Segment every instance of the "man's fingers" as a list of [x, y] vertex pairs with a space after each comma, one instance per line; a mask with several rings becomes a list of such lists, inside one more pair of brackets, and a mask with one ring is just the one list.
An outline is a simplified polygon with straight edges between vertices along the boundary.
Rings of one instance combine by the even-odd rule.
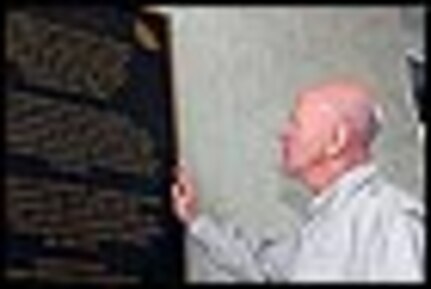
[[176, 183], [172, 185], [172, 194], [175, 199], [179, 198], [181, 193], [180, 190], [180, 189], [177, 183]]
[[181, 158], [182, 159], [179, 159], [178, 163], [178, 167], [183, 168], [187, 167], [186, 166], [186, 164], [185, 159]]
[[181, 221], [182, 220], [185, 224], [191, 223], [190, 222], [195, 215], [196, 211], [195, 207], [196, 203], [195, 189], [193, 183], [192, 185], [191, 176], [187, 170], [183, 160], [180, 160], [180, 164], [175, 168], [174, 167], [175, 181], [171, 186], [173, 203], [175, 211]]
[[176, 180], [172, 187], [172, 193], [173, 197], [177, 200], [188, 196], [193, 197], [194, 191], [194, 186], [192, 182], [190, 174], [188, 172], [187, 168], [186, 168], [184, 160], [180, 160], [178, 165], [174, 170], [175, 178]]
[[177, 199], [182, 197], [186, 195], [187, 195], [187, 188], [184, 184], [180, 182], [177, 182], [172, 185], [172, 193], [174, 197], [175, 198]]
[[184, 190], [188, 190], [192, 189], [192, 182], [190, 174], [189, 174], [187, 169], [184, 167], [180, 167], [178, 170], [177, 178], [177, 182]]

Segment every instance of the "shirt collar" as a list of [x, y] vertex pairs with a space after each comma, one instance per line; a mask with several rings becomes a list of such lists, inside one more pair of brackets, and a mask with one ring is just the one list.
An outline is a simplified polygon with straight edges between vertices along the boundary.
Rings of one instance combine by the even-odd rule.
[[319, 215], [323, 212], [327, 211], [331, 208], [337, 207], [344, 200], [353, 196], [354, 192], [371, 177], [377, 173], [377, 166], [373, 163], [366, 163], [364, 164], [358, 165], [345, 173], [331, 185], [311, 200], [310, 213], [313, 215]]

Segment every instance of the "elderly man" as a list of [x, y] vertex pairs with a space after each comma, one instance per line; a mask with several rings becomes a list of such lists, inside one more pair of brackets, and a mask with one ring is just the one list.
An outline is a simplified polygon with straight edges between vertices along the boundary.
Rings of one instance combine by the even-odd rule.
[[346, 80], [331, 80], [305, 90], [299, 94], [292, 119], [284, 127], [281, 136], [282, 161], [287, 174], [304, 183], [310, 190], [313, 196], [310, 207], [310, 217], [300, 229], [297, 235], [289, 240], [281, 239], [261, 239], [243, 233], [240, 228], [216, 222], [208, 216], [198, 212], [196, 187], [183, 167], [178, 170], [178, 181], [173, 185], [172, 192], [174, 210], [179, 219], [186, 225], [193, 239], [202, 244], [212, 259], [223, 268], [245, 281], [340, 282], [413, 282], [424, 280], [424, 208], [420, 202], [387, 182], [379, 175], [376, 165], [372, 163], [371, 145], [379, 125], [375, 104], [368, 88], [358, 82]]

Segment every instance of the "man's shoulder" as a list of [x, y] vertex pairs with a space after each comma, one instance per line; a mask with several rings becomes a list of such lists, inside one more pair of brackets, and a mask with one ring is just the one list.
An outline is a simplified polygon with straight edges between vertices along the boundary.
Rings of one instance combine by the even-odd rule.
[[398, 186], [379, 178], [362, 193], [362, 201], [358, 202], [353, 213], [355, 228], [360, 231], [358, 234], [371, 238], [369, 240], [379, 237], [393, 235], [395, 230], [401, 231], [410, 230], [410, 228], [423, 228], [425, 219], [425, 209], [422, 202], [412, 194], [410, 194]]
[[381, 178], [376, 186], [374, 194], [375, 194], [376, 209], [382, 214], [383, 214], [388, 218], [406, 218], [421, 221], [425, 218], [425, 207], [423, 201], [417, 196], [404, 190], [400, 187]]

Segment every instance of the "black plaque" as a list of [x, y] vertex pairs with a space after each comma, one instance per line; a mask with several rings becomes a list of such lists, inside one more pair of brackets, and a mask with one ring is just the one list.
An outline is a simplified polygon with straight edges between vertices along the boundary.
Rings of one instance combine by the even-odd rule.
[[169, 192], [172, 168], [175, 161], [175, 140], [171, 92], [169, 27], [165, 16], [141, 11], [137, 7], [121, 6], [21, 6], [8, 7], [5, 24], [7, 77], [5, 97], [6, 107], [6, 276], [9, 281], [30, 281], [36, 283], [85, 283], [111, 285], [122, 284], [177, 284], [182, 281], [182, 232], [171, 211]]

